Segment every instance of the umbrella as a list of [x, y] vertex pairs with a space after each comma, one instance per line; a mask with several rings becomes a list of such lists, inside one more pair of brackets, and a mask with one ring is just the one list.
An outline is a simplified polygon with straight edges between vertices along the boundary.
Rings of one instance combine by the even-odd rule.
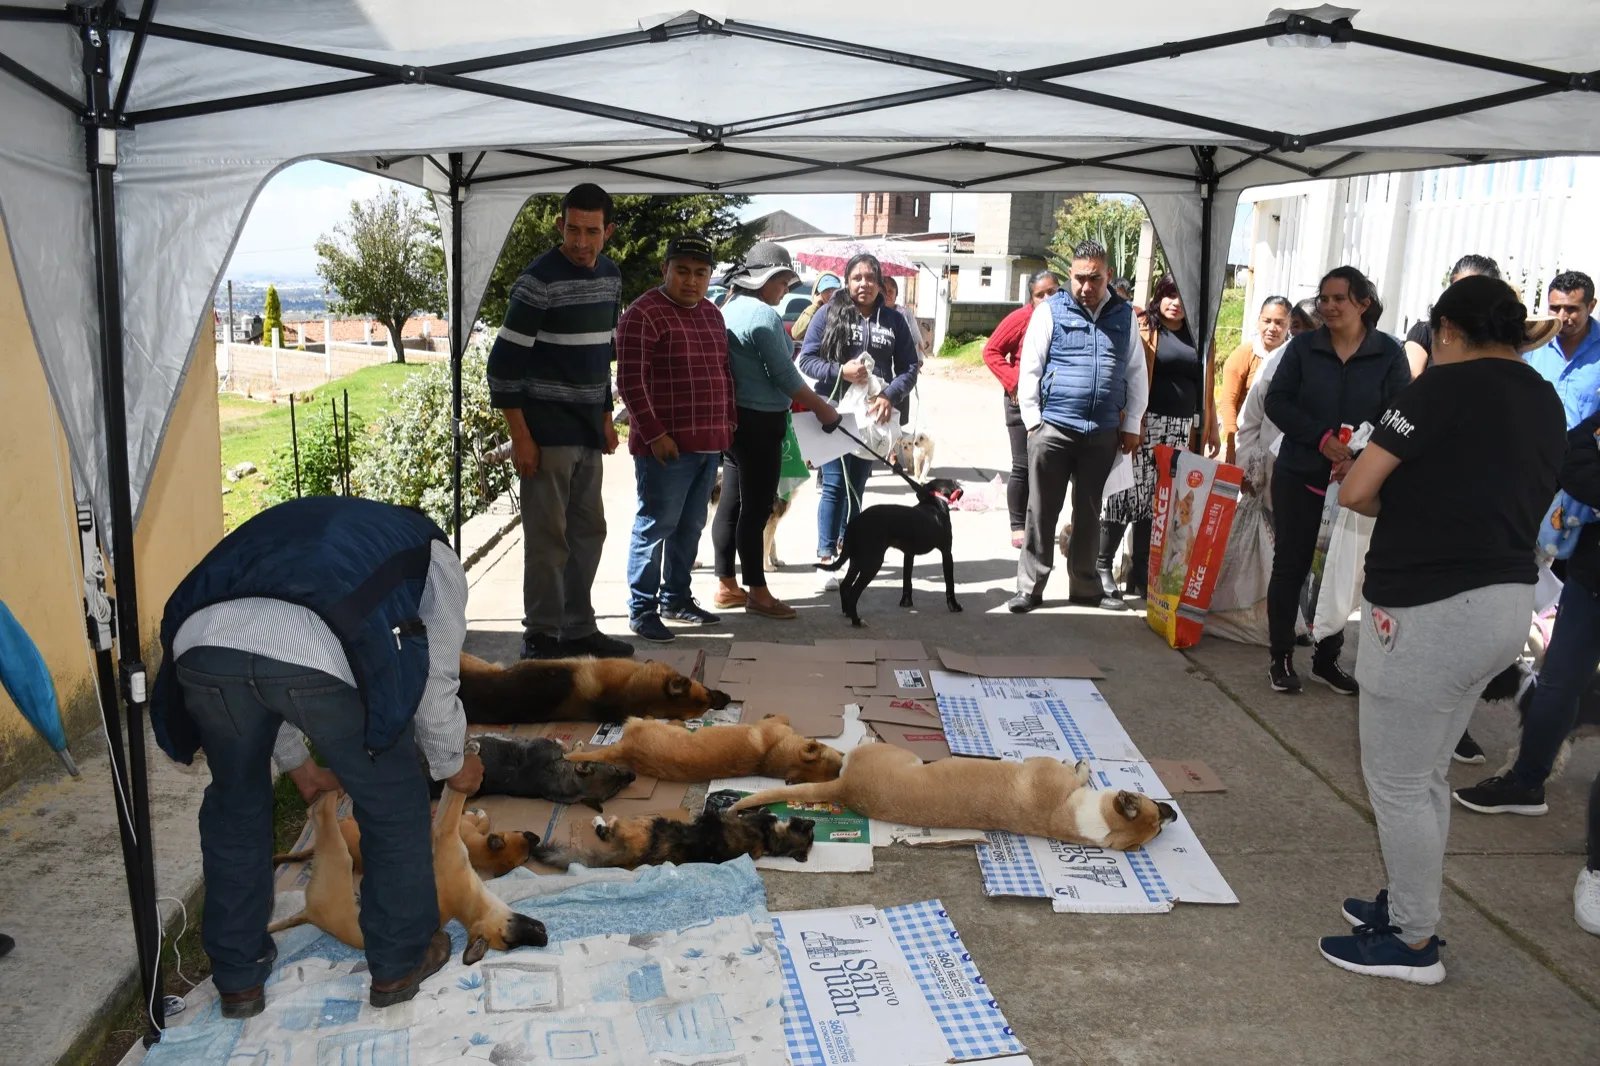
[[809, 243], [793, 257], [800, 262], [821, 271], [832, 271], [842, 278], [848, 261], [858, 254], [870, 254], [878, 259], [886, 276], [914, 277], [919, 271], [919, 267], [904, 256], [901, 251], [876, 241], [831, 240]]
[[60, 716], [54, 684], [45, 661], [32, 640], [4, 602], [0, 600], [0, 683], [25, 717], [40, 735], [60, 756], [69, 772], [76, 777], [78, 770], [67, 748], [67, 741]]

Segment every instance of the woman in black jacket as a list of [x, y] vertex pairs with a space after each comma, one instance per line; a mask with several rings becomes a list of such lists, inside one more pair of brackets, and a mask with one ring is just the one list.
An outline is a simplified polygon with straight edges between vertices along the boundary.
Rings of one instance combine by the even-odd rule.
[[[1353, 462], [1352, 453], [1341, 437], [1341, 428], [1377, 422], [1394, 397], [1411, 382], [1410, 369], [1399, 342], [1375, 328], [1383, 310], [1372, 283], [1355, 267], [1343, 266], [1328, 272], [1319, 285], [1318, 304], [1325, 325], [1290, 339], [1264, 400], [1266, 416], [1284, 433], [1272, 477], [1274, 559], [1267, 600], [1271, 648], [1270, 681], [1276, 692], [1299, 692], [1302, 686], [1292, 660], [1300, 593], [1312, 566], [1328, 485], [1343, 478]], [[1342, 631], [1323, 638], [1314, 649], [1312, 675], [1341, 694], [1356, 695], [1359, 685], [1338, 663], [1344, 637]]]

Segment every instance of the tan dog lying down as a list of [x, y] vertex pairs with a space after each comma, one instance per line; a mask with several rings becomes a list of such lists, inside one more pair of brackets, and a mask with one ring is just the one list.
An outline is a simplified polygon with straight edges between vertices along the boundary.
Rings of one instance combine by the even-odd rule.
[[1177, 816], [1174, 808], [1131, 791], [1097, 792], [1087, 786], [1089, 766], [1085, 759], [1073, 767], [1045, 757], [1030, 758], [1021, 763], [958, 756], [923, 764], [913, 753], [885, 744], [866, 744], [847, 753], [840, 778], [833, 782], [793, 785], [761, 792], [738, 801], [733, 810], [775, 803], [836, 803], [870, 817], [912, 826], [1004, 831], [1126, 851], [1144, 845]]
[[838, 777], [843, 757], [837, 750], [793, 731], [786, 715], [772, 715], [753, 725], [716, 725], [690, 732], [681, 722], [629, 717], [620, 740], [611, 745], [569, 754], [566, 759], [575, 762], [600, 762], [624, 765], [641, 774], [667, 781], [699, 783], [721, 778], [753, 775], [780, 778], [789, 783], [827, 781]]
[[[472, 867], [481, 877], [492, 879], [503, 875], [528, 861], [533, 850], [540, 842], [536, 834], [524, 831], [502, 833], [492, 830], [488, 813], [480, 809], [471, 809], [463, 812], [460, 822], [460, 836], [467, 849]], [[360, 830], [353, 816], [348, 815], [338, 819], [338, 827], [351, 861], [353, 873], [361, 873]], [[302, 851], [273, 855], [273, 865], [312, 860], [317, 849], [313, 846]]]
[[[471, 865], [460, 825], [466, 796], [445, 787], [432, 827], [433, 866], [441, 925], [454, 918], [468, 930], [468, 945], [461, 960], [468, 965], [478, 962], [490, 947], [504, 951], [526, 945], [543, 947], [548, 939], [542, 922], [517, 913], [485, 887]], [[365, 948], [354, 894], [352, 859], [336, 817], [337, 794], [323, 793], [312, 806], [316, 855], [305, 894], [305, 907], [299, 914], [268, 926], [269, 934], [309, 922], [352, 947]]]

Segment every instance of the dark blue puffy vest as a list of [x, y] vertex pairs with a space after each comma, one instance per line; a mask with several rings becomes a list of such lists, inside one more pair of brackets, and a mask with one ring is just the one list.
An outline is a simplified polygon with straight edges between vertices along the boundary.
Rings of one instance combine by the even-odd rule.
[[160, 629], [163, 658], [151, 698], [151, 724], [158, 743], [170, 757], [187, 764], [201, 745], [198, 729], [186, 710], [172, 652], [173, 642], [183, 623], [197, 611], [220, 602], [251, 597], [274, 598], [299, 605], [319, 614], [342, 644], [366, 708], [365, 745], [376, 753], [392, 747], [420, 704], [428, 673], [427, 634], [419, 618], [419, 605], [431, 563], [431, 544], [446, 537], [436, 524], [419, 513], [387, 504], [347, 497], [317, 496], [287, 502], [265, 510], [228, 535], [190, 572], [168, 600]]
[[1098, 317], [1093, 320], [1065, 287], [1047, 299], [1053, 323], [1050, 346], [1041, 378], [1040, 406], [1042, 419], [1058, 427], [1090, 434], [1117, 428], [1126, 400], [1124, 356], [1135, 327], [1130, 303], [1108, 290]]

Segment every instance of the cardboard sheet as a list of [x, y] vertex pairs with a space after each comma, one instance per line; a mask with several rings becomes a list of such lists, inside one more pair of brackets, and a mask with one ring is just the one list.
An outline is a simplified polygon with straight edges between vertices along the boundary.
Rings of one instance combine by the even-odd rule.
[[1108, 761], [1139, 761], [1143, 757], [1091, 681], [1034, 678], [988, 679], [935, 671], [933, 678], [948, 745], [954, 754], [1018, 760], [1043, 755], [1071, 763], [1081, 758]]
[[899, 843], [915, 847], [939, 847], [970, 846], [987, 843], [986, 834], [981, 830], [934, 828], [903, 825], [870, 819], [873, 847], [884, 847]]
[[977, 656], [940, 648], [937, 655], [947, 670], [979, 676], [995, 678], [1027, 677], [1064, 678], [1100, 678], [1105, 675], [1086, 656], [1071, 654], [1040, 656], [1001, 656], [989, 655]]
[[876, 667], [870, 663], [781, 661], [730, 659], [722, 669], [719, 687], [732, 694], [729, 684], [788, 685], [863, 688], [874, 685], [878, 676]]
[[644, 662], [652, 661], [664, 663], [672, 667], [685, 676], [695, 680], [702, 680], [705, 653], [702, 649], [688, 650], [674, 649], [672, 650], [649, 650], [641, 657]]
[[921, 1066], [935, 1063], [976, 1061], [1024, 1052], [938, 899], [881, 910], [865, 905], [823, 910], [784, 912], [772, 915], [784, 973], [784, 1034], [791, 1066]]
[[709, 688], [719, 688], [723, 670], [728, 660], [725, 656], [706, 656], [702, 669], [703, 676], [702, 683]]
[[1197, 760], [1174, 760], [1152, 759], [1150, 765], [1168, 790], [1173, 793], [1220, 792], [1227, 791], [1222, 782], [1206, 764]]
[[929, 727], [942, 730], [942, 722], [938, 713], [936, 699], [924, 698], [873, 695], [859, 698], [860, 716], [865, 721], [900, 725]]
[[757, 685], [740, 683], [736, 692], [730, 692], [740, 703], [740, 721], [751, 725], [770, 715], [780, 714], [788, 716], [791, 727], [804, 736], [819, 738], [836, 737], [842, 733], [845, 721], [845, 707], [856, 702], [857, 698], [847, 689], [820, 689], [791, 685]]
[[809, 645], [743, 641], [735, 641], [729, 649], [728, 658], [732, 660], [755, 660], [768, 663], [873, 663], [877, 658], [872, 642], [863, 640], [842, 640], [827, 644]]
[[931, 699], [934, 694], [931, 681], [932, 671], [941, 668], [937, 662], [926, 660], [912, 661], [880, 661], [875, 664], [875, 676], [872, 684], [864, 686], [853, 686], [858, 695], [885, 695]]
[[927, 763], [950, 757], [951, 753], [941, 729], [915, 726], [908, 727], [884, 723], [871, 723], [871, 729], [879, 740], [911, 752]]
[[818, 648], [825, 647], [867, 645], [872, 648], [872, 659], [865, 660], [913, 661], [925, 659], [927, 655], [922, 642], [915, 640], [870, 640], [844, 639], [819, 639], [815, 643]]

